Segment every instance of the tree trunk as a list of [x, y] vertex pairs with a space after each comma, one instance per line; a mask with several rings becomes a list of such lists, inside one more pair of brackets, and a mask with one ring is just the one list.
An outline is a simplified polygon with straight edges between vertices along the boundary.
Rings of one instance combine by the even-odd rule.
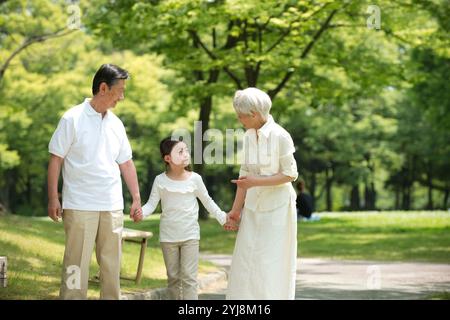
[[[199, 134], [201, 141], [194, 141], [194, 144], [197, 144], [195, 149], [201, 146], [200, 153], [201, 151], [201, 159], [200, 163], [194, 163], [194, 171], [204, 178], [204, 182], [207, 179], [204, 175], [203, 151], [205, 146], [205, 142], [203, 140], [204, 132], [208, 130], [210, 117], [212, 106], [212, 96], [207, 96], [201, 101], [200, 106], [200, 111], [199, 120], [201, 123], [201, 131]], [[200, 219], [207, 219], [208, 214], [203, 206], [200, 201], [199, 206], [199, 215]]]
[[450, 192], [450, 188], [447, 187], [444, 194], [443, 205], [443, 209], [446, 210], [447, 210], [448, 206], [448, 201]]
[[371, 183], [365, 184], [365, 209], [368, 210], [375, 210], [375, 199], [376, 197], [375, 190], [373, 182], [369, 182]]
[[398, 186], [395, 186], [395, 209], [398, 210], [400, 209], [400, 191]]
[[315, 203], [316, 205], [316, 196], [317, 182], [316, 173], [314, 172], [312, 172], [311, 177], [311, 183], [309, 189], [309, 190], [311, 194], [313, 205], [314, 210], [316, 210], [315, 207], [316, 209]]
[[411, 202], [411, 187], [408, 185], [406, 185], [403, 190], [402, 205], [402, 210], [410, 210]]
[[414, 180], [414, 172], [415, 168], [414, 164], [415, 162], [413, 157], [412, 157], [408, 159], [408, 161], [406, 167], [404, 167], [401, 174], [402, 184], [402, 191], [403, 195], [402, 200], [402, 209], [405, 210], [410, 210], [411, 208], [411, 191]]
[[18, 175], [17, 168], [13, 168], [15, 169], [10, 170], [7, 178], [6, 184], [7, 182], [7, 188], [9, 189], [8, 193], [8, 197], [7, 204], [10, 211], [11, 212], [17, 213], [16, 211], [21, 203], [16, 190], [16, 186], [15, 182], [18, 180], [17, 177]]
[[429, 210], [433, 210], [433, 197], [432, 192], [433, 194], [432, 177], [432, 169], [430, 165], [430, 163], [428, 163], [427, 177], [428, 195], [428, 200], [427, 207], [425, 207]]
[[[32, 180], [28, 171], [27, 178], [26, 188], [27, 202], [27, 208], [29, 207], [33, 207], [33, 202], [32, 195], [33, 197], [32, 186]], [[34, 209], [31, 215], [34, 216], [35, 216], [35, 212]]]
[[[201, 123], [201, 132], [200, 137], [201, 141], [194, 141], [194, 144], [197, 144], [197, 147], [201, 146], [201, 159], [200, 163], [194, 165], [195, 171], [206, 180], [206, 177], [204, 177], [204, 173], [203, 152], [205, 146], [205, 142], [203, 140], [204, 133], [209, 129], [209, 125], [210, 117], [212, 109], [213, 97], [212, 95], [208, 95], [201, 100], [200, 105], [200, 109], [199, 120]], [[219, 74], [219, 70], [211, 70], [209, 73], [208, 84], [216, 83], [218, 79]], [[202, 219], [205, 219], [209, 216], [204, 207], [200, 203], [199, 217]]]
[[330, 177], [329, 168], [326, 168], [325, 172], [326, 178], [326, 210], [330, 212], [332, 211], [332, 177]]
[[[212, 94], [209, 94], [201, 98], [200, 105], [200, 109], [199, 120], [201, 124], [201, 132], [199, 132], [198, 139], [194, 139], [194, 149], [197, 154], [197, 148], [200, 148], [199, 153], [200, 156], [199, 163], [194, 163], [194, 171], [203, 177], [204, 172], [203, 155], [204, 145], [203, 136], [205, 131], [209, 129], [209, 124], [210, 116], [212, 108]], [[220, 71], [217, 69], [209, 70], [207, 84], [208, 85], [212, 84], [217, 82], [219, 75]], [[200, 40], [195, 33], [191, 33], [194, 48], [197, 49], [200, 47]], [[204, 81], [204, 73], [200, 70], [194, 71], [194, 76], [197, 81]], [[200, 202], [199, 215], [200, 219], [207, 219], [207, 213], [204, 208]], [[194, 154], [194, 162], [195, 162], [196, 158]]]
[[376, 198], [376, 194], [374, 182], [375, 178], [375, 169], [373, 161], [371, 161], [371, 155], [367, 153], [366, 158], [368, 164], [367, 166], [370, 172], [370, 174], [365, 184], [365, 189], [364, 193], [365, 199], [365, 209], [368, 210], [375, 210]]
[[0, 206], [1, 204], [8, 213], [10, 210], [9, 204], [10, 192], [9, 184], [8, 173], [4, 171], [3, 178], [4, 176], [4, 180], [3, 184], [0, 189]]
[[357, 211], [361, 209], [360, 204], [360, 198], [359, 189], [358, 185], [353, 185], [351, 190], [350, 201], [350, 210], [353, 211]]

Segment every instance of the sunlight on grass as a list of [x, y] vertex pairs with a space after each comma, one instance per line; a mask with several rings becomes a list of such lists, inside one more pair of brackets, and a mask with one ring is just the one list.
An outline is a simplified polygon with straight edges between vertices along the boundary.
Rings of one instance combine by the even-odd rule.
[[[420, 261], [450, 263], [450, 213], [443, 211], [415, 211], [409, 212], [392, 211], [388, 212], [368, 212], [328, 213], [320, 214], [322, 220], [312, 222], [298, 221], [298, 257], [319, 257], [337, 259], [383, 260], [404, 261]], [[236, 235], [232, 233], [224, 234], [214, 221], [201, 221], [202, 238], [201, 249], [206, 252], [232, 254]]]
[[[55, 223], [44, 217], [34, 218], [9, 215], [0, 219], [0, 255], [8, 256], [8, 287], [0, 290], [0, 299], [58, 299], [64, 249], [64, 232], [62, 223]], [[146, 251], [141, 283], [137, 286], [133, 281], [121, 279], [121, 287], [123, 293], [142, 291], [166, 286], [166, 271], [158, 239], [159, 225], [159, 215], [155, 215], [140, 224], [135, 224], [126, 217], [125, 222], [125, 227], [149, 231], [155, 235], [149, 241]], [[136, 274], [140, 249], [140, 245], [132, 242], [125, 242], [123, 249], [122, 268], [122, 275], [134, 277]], [[99, 284], [89, 282], [88, 299], [95, 299], [99, 297], [100, 288]], [[208, 262], [200, 261], [199, 272], [204, 273], [216, 270], [215, 266]], [[95, 253], [93, 252], [90, 267], [90, 274], [91, 278], [98, 273], [99, 268], [96, 261]]]
[[[298, 222], [298, 257], [319, 257], [335, 259], [347, 259], [391, 261], [418, 261], [450, 263], [450, 213], [444, 211], [418, 212], [388, 212], [327, 213], [321, 214], [321, 220], [313, 222]], [[11, 215], [0, 218], [0, 255], [8, 256], [8, 288], [0, 290], [0, 299], [58, 299], [64, 247], [64, 232], [62, 223], [53, 223], [47, 218], [32, 218]], [[121, 280], [122, 293], [139, 291], [166, 286], [166, 272], [159, 243], [159, 215], [153, 215], [137, 225], [126, 217], [124, 227], [153, 232], [154, 236], [150, 239], [147, 247], [141, 285], [136, 285], [133, 281]], [[200, 251], [206, 253], [232, 254], [236, 237], [236, 232], [226, 232], [213, 218], [200, 222], [201, 230]], [[134, 276], [137, 269], [140, 245], [126, 241], [123, 248], [122, 275]], [[217, 268], [209, 262], [201, 261], [199, 267], [200, 273], [213, 272]], [[99, 284], [90, 283], [88, 295], [91, 300], [99, 297]], [[94, 252], [90, 267], [91, 278], [99, 272]]]
[[355, 213], [333, 213], [321, 214], [322, 219], [317, 222], [299, 222], [298, 228], [299, 238], [299, 255], [305, 257], [327, 257], [344, 259], [384, 260], [407, 261], [421, 261], [450, 263], [450, 214], [444, 211], [427, 212], [423, 211], [413, 212], [394, 212], [370, 213], [359, 212]]

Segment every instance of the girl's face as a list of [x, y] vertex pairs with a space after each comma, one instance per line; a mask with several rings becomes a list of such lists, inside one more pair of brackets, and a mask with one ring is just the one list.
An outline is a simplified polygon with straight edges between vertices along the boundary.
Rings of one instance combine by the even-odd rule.
[[261, 113], [253, 112], [252, 110], [251, 114], [247, 114], [237, 113], [237, 116], [239, 121], [245, 128], [246, 129], [258, 129], [263, 125], [265, 121], [260, 114]]
[[184, 167], [188, 166], [190, 163], [190, 154], [186, 144], [183, 142], [178, 142], [173, 148], [170, 154], [165, 156], [165, 160], [171, 165], [177, 166]]

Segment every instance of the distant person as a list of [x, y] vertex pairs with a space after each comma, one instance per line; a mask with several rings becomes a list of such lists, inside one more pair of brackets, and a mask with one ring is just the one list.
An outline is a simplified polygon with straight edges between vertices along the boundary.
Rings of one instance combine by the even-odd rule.
[[297, 188], [299, 192], [296, 200], [297, 204], [297, 214], [300, 219], [309, 221], [313, 221], [320, 220], [319, 216], [313, 214], [314, 210], [315, 212], [313, 197], [309, 194], [305, 192], [305, 182], [301, 179], [297, 184]]

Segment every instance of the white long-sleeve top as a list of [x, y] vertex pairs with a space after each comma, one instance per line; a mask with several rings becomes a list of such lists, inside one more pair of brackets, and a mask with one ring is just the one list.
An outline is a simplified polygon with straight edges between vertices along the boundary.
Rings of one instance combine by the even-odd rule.
[[193, 171], [188, 179], [179, 181], [171, 179], [164, 172], [155, 178], [149, 198], [147, 203], [142, 207], [144, 218], [152, 214], [161, 200], [162, 212], [160, 222], [160, 242], [176, 242], [194, 239], [200, 240], [200, 228], [198, 222], [198, 214], [199, 208], [197, 199], [198, 197], [208, 212], [216, 218], [221, 225], [225, 224], [226, 220], [226, 213], [219, 208], [209, 195], [207, 190], [200, 175]]

